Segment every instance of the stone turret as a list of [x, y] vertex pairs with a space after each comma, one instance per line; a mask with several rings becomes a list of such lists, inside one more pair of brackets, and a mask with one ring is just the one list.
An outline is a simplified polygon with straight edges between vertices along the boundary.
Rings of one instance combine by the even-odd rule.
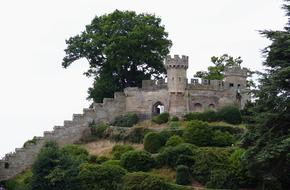
[[188, 56], [184, 56], [184, 54], [181, 58], [177, 55], [174, 55], [173, 59], [170, 55], [166, 57], [165, 62], [165, 66], [167, 70], [168, 90], [170, 92], [184, 93], [185, 90], [187, 85], [187, 81], [186, 72], [188, 68]]
[[224, 80], [231, 86], [235, 88], [239, 88], [242, 89], [246, 88], [247, 70], [246, 68], [242, 68], [239, 66], [230, 66], [225, 68], [225, 76]]

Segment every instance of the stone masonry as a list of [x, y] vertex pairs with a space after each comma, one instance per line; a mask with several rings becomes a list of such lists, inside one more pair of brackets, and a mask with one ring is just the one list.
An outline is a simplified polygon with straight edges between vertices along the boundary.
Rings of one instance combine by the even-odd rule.
[[165, 60], [165, 66], [167, 70], [167, 82], [164, 80], [147, 80], [142, 82], [142, 88], [132, 87], [124, 89], [124, 92], [116, 92], [113, 98], [104, 98], [103, 103], [94, 103], [92, 108], [84, 109], [82, 114], [74, 114], [72, 121], [64, 121], [64, 126], [55, 126], [53, 131], [44, 132], [43, 137], [36, 137], [36, 144], [29, 144], [23, 148], [16, 148], [13, 153], [6, 154], [4, 158], [0, 161], [0, 181], [6, 180], [15, 176], [31, 166], [36, 158], [37, 154], [45, 142], [51, 140], [55, 141], [61, 146], [66, 144], [70, 144], [78, 142], [88, 130], [88, 125], [93, 122], [101, 122], [99, 121], [109, 122], [117, 116], [129, 112], [133, 112], [138, 114], [140, 118], [145, 119], [149, 118], [163, 111], [179, 117], [189, 112], [200, 112], [209, 109], [214, 110], [227, 105], [234, 104], [243, 109], [246, 102], [250, 100], [249, 91], [246, 86], [247, 70], [238, 66], [225, 68], [225, 77], [223, 81], [217, 80], [205, 80], [191, 79], [189, 83], [187, 77], [188, 61], [188, 57], [175, 55], [175, 57], [167, 56]]

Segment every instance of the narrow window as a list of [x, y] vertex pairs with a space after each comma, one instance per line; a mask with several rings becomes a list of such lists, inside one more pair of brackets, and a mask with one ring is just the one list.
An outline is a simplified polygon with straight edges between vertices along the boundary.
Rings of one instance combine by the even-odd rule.
[[230, 82], [229, 87], [234, 87], [234, 85], [235, 84], [231, 83]]
[[9, 167], [9, 163], [6, 162], [4, 166], [5, 169], [8, 169]]

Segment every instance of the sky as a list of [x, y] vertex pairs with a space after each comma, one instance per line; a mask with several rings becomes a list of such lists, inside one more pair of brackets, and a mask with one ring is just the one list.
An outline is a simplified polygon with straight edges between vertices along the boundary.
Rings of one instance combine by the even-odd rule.
[[27, 140], [37, 136], [42, 136], [44, 131], [52, 130], [54, 125], [62, 125], [64, 120], [71, 119], [73, 113], [82, 113], [82, 109], [87, 107], [92, 103], [86, 99], [88, 87], [92, 86], [92, 80], [81, 74], [88, 69], [88, 64], [83, 60], [78, 61], [67, 69], [62, 68], [61, 64], [66, 46], [65, 39], [78, 34], [89, 24], [94, 17], [112, 12], [116, 9], [123, 10], [132, 10], [138, 13], [152, 13], [161, 18], [164, 25], [173, 43], [170, 54], [189, 55], [189, 61], [188, 78], [192, 78], [193, 74], [199, 70], [205, 70], [210, 64], [210, 56], [219, 56], [226, 53], [235, 57], [241, 56], [244, 61], [242, 65], [253, 70], [261, 70], [263, 59], [260, 51], [271, 42], [259, 35], [259, 30], [271, 29], [276, 30], [282, 29], [286, 21], [284, 13], [281, 9], [282, 0], [166, 0], [63, 0], [0, 0], [0, 157], [22, 145]]

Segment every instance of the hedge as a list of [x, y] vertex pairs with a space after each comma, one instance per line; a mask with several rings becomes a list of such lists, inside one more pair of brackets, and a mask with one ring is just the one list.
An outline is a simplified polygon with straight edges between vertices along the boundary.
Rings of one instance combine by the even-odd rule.
[[162, 147], [163, 143], [161, 138], [162, 138], [158, 133], [154, 132], [149, 132], [151, 133], [147, 133], [144, 138], [144, 149], [149, 152], [152, 153], [157, 153], [160, 148]]
[[121, 165], [126, 169], [131, 172], [138, 171], [147, 171], [154, 167], [155, 165], [154, 159], [151, 157], [150, 153], [149, 153], [145, 151], [134, 150], [132, 151], [127, 152], [121, 156]]

